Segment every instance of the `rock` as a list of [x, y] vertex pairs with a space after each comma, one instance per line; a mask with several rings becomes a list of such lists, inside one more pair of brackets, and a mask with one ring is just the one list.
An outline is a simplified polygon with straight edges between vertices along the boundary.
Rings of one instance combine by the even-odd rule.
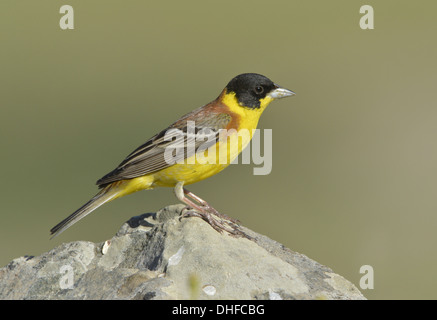
[[0, 299], [208, 299], [365, 299], [355, 286], [328, 268], [264, 236], [245, 228], [240, 227], [252, 239], [231, 237], [227, 234], [220, 234], [199, 218], [178, 219], [184, 205], [172, 205], [152, 214], [145, 214], [132, 218], [126, 222], [112, 239], [98, 244], [84, 241], [65, 243], [37, 257], [21, 257], [14, 260], [0, 270]]

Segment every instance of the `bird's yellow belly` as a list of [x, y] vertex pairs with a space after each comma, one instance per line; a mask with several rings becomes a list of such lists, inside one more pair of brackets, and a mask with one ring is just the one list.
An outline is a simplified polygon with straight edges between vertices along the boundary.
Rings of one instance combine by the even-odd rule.
[[174, 187], [178, 182], [183, 181], [185, 185], [191, 184], [200, 181], [209, 177], [216, 174], [224, 169], [228, 165], [212, 164], [176, 164], [159, 172], [154, 174], [154, 182], [153, 186], [166, 187]]
[[[204, 151], [200, 155], [200, 160], [198, 154], [184, 160], [184, 163], [177, 163], [169, 167], [153, 173], [148, 174], [144, 176], [132, 179], [128, 181], [129, 190], [126, 194], [144, 189], [152, 189], [156, 187], [174, 187], [178, 182], [182, 182], [186, 185], [201, 181], [218, 173], [230, 165], [247, 145], [251, 141], [253, 134], [252, 130], [256, 128], [259, 117], [260, 116], [252, 113], [244, 115], [239, 131], [228, 131], [227, 137], [225, 137], [216, 144], [215, 152]], [[262, 113], [263, 108], [256, 112]]]
[[226, 138], [225, 143], [221, 142], [216, 144], [215, 153], [210, 149], [195, 155], [189, 158], [184, 160], [184, 163], [176, 164], [153, 174], [154, 180], [153, 187], [157, 186], [162, 187], [173, 187], [179, 182], [183, 181], [185, 185], [191, 184], [202, 180], [212, 176], [218, 173], [227, 167], [239, 154], [247, 145], [250, 141], [252, 137], [252, 133], [250, 131], [249, 135], [240, 135], [239, 139], [236, 133], [232, 134]]

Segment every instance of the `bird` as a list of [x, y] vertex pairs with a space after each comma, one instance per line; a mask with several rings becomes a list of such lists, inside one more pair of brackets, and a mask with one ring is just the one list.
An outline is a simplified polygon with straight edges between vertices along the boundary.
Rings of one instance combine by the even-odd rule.
[[[173, 187], [177, 199], [187, 205], [181, 217], [199, 217], [208, 223], [218, 232], [226, 231], [232, 235], [238, 236], [238, 221], [219, 212], [204, 200], [183, 187], [213, 176], [227, 167], [249, 143], [262, 113], [273, 100], [279, 99], [295, 95], [293, 91], [283, 88], [261, 74], [253, 73], [243, 73], [231, 79], [215, 100], [183, 116], [165, 129], [156, 134], [132, 152], [114, 169], [96, 182], [100, 191], [81, 207], [50, 230], [52, 239], [104, 204], [116, 199], [141, 190], [149, 190], [159, 187]], [[226, 161], [217, 161], [221, 152], [211, 152], [212, 148], [224, 146]], [[233, 144], [228, 143], [231, 138], [244, 130], [249, 133]], [[200, 161], [197, 156], [201, 150], [208, 161]], [[204, 139], [196, 139], [202, 132]]]

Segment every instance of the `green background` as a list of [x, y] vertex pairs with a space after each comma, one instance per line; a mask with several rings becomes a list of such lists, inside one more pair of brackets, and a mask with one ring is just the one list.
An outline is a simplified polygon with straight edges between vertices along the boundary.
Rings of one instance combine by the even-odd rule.
[[[1, 152], [0, 217], [0, 267], [19, 256], [40, 254], [63, 242], [82, 240], [100, 242], [110, 238], [127, 218], [177, 202], [171, 189], [143, 191], [107, 204], [54, 240], [49, 241], [49, 229], [97, 193], [95, 181], [114, 168], [131, 151], [182, 115], [214, 99], [233, 76], [245, 72], [261, 73], [294, 92], [298, 95], [272, 103], [261, 118], [259, 127], [273, 129], [273, 170], [269, 176], [253, 176], [253, 165], [233, 165], [221, 173], [190, 188], [223, 212], [242, 221], [244, 225], [320, 262], [359, 286], [361, 265], [371, 265], [375, 272], [374, 290], [361, 290], [370, 299], [436, 299], [437, 153], [436, 58], [436, 1], [176, 1], [172, 2], [120, 1], [23, 1], [2, 0], [0, 4], [0, 148]], [[60, 8], [65, 3], [74, 7], [76, 29], [62, 31], [59, 26]], [[375, 11], [375, 30], [359, 29], [360, 5], [371, 4]]]

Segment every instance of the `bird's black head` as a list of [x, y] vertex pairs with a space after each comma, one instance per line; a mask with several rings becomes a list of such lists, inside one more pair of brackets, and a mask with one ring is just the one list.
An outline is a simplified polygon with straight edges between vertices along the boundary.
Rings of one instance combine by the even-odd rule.
[[241, 74], [232, 79], [226, 86], [227, 92], [228, 93], [234, 92], [240, 105], [246, 107], [255, 109], [260, 108], [261, 104], [261, 99], [265, 98], [267, 94], [279, 87], [274, 84], [271, 80], [264, 76], [259, 74], [251, 73], [244, 73], [246, 74]]

